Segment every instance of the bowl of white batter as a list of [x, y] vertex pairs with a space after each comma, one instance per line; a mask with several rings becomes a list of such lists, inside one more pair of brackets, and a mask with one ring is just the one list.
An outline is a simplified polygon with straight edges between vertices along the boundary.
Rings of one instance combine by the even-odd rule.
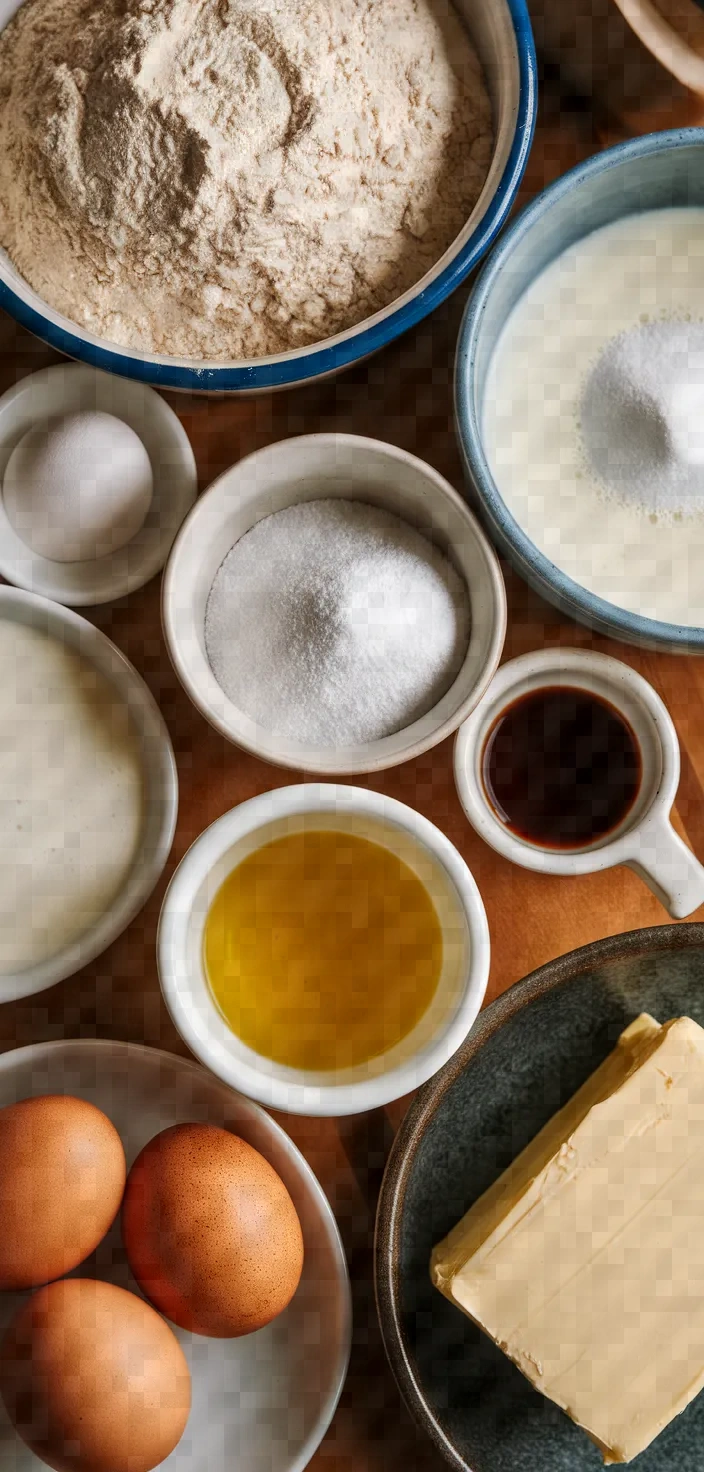
[[535, 58], [526, 0], [389, 0], [382, 5], [366, 0], [229, 0], [229, 4], [128, 0], [0, 0], [0, 305], [38, 336], [74, 359], [166, 389], [196, 392], [252, 393], [292, 386], [331, 375], [382, 348], [441, 304], [479, 261], [509, 215], [530, 149], [536, 112]]
[[173, 749], [163, 717], [144, 681], [118, 648], [97, 627], [64, 606], [13, 587], [0, 587], [0, 676], [4, 698], [0, 710], [0, 1003], [32, 995], [75, 973], [105, 950], [136, 916], [157, 884], [171, 849], [178, 807], [178, 782]]
[[528, 583], [563, 611], [600, 632], [638, 645], [684, 652], [704, 651], [704, 129], [688, 129], [653, 134], [617, 145], [577, 167], [538, 196], [515, 221], [485, 267], [470, 299], [460, 332], [456, 365], [456, 421], [469, 487], [494, 538]]

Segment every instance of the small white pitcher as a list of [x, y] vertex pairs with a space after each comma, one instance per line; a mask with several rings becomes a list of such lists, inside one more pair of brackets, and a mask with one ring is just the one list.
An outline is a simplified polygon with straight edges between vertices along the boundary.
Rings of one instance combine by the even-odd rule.
[[[524, 655], [501, 666], [480, 704], [459, 729], [455, 745], [454, 768], [457, 791], [467, 818], [482, 838], [500, 854], [525, 868], [552, 875], [583, 875], [624, 864], [639, 875], [675, 919], [682, 919], [704, 903], [704, 867], [674, 830], [669, 819], [680, 777], [680, 754], [677, 733], [666, 707], [651, 685], [627, 665], [611, 657], [579, 649], [554, 648]], [[624, 717], [637, 739], [643, 766], [637, 798], [615, 830], [579, 848], [554, 850], [513, 833], [496, 813], [486, 792], [482, 776], [483, 753], [489, 733], [502, 713], [528, 692], [558, 685], [582, 689], [609, 702]]]

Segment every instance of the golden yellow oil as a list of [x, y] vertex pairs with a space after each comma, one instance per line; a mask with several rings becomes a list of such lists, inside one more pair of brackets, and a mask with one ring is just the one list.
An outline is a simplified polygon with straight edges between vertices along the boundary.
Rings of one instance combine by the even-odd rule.
[[275, 839], [246, 858], [227, 878], [214, 898], [206, 920], [203, 946], [206, 973], [219, 1010], [232, 1031], [253, 1050], [283, 1065], [305, 1070], [338, 1070], [364, 1063], [400, 1042], [424, 1015], [436, 990], [442, 965], [443, 937], [435, 906], [425, 886], [405, 863], [383, 846], [342, 831], [310, 830]]

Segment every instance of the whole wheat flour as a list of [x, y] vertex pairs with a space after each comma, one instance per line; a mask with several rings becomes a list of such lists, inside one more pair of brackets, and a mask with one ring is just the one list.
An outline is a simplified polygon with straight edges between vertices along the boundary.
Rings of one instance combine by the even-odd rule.
[[51, 305], [81, 325], [117, 343], [171, 355], [220, 360], [263, 355], [303, 346], [351, 326], [395, 299], [433, 265], [457, 235], [481, 192], [493, 148], [490, 106], [477, 58], [448, 0], [26, 0], [0, 39], [0, 242], [31, 286]]

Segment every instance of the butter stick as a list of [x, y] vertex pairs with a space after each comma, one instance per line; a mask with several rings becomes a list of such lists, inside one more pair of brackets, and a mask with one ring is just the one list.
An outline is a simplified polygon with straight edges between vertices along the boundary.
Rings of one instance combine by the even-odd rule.
[[537, 1388], [563, 1408], [597, 1442], [607, 1463], [631, 1461], [686, 1406], [704, 1384], [704, 1030], [687, 1017], [661, 1025], [644, 1013], [624, 1031], [614, 1051], [432, 1252], [431, 1275], [435, 1286], [491, 1336]]

